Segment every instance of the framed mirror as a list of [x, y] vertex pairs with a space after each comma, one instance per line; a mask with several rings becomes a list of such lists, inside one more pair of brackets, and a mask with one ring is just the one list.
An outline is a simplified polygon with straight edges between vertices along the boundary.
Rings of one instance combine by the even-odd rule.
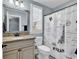
[[16, 15], [12, 15], [7, 12], [7, 31], [10, 32], [16, 32], [21, 31], [21, 16]]

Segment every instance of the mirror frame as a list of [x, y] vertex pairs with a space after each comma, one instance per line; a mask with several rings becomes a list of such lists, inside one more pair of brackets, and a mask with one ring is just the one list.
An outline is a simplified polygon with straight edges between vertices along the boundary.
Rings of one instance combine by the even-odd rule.
[[10, 18], [9, 20], [10, 16], [15, 17], [19, 17], [19, 31], [11, 31], [13, 32], [17, 32], [21, 31], [21, 16], [9, 14], [9, 12], [7, 12], [7, 28], [6, 28], [8, 33], [9, 31], [10, 33], [9, 29], [10, 31], [9, 26], [9, 22]]

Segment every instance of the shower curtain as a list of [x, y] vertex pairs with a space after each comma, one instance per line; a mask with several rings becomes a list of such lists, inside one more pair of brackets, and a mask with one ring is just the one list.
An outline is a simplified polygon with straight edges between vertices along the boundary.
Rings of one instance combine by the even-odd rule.
[[76, 16], [77, 12], [77, 5], [72, 5], [74, 6], [69, 7], [57, 12], [51, 14], [44, 17], [44, 41], [45, 45], [51, 48], [51, 50], [50, 55], [51, 55], [57, 59], [76, 59], [76, 54], [75, 53], [77, 46], [77, 36], [76, 38], [77, 34], [77, 14]]

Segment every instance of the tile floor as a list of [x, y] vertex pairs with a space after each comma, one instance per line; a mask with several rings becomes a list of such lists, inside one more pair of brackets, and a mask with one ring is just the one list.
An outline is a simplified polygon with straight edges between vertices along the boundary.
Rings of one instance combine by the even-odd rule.
[[[50, 55], [49, 58], [50, 59], [56, 59], [56, 58]], [[37, 55], [36, 54], [35, 59], [38, 59]]]

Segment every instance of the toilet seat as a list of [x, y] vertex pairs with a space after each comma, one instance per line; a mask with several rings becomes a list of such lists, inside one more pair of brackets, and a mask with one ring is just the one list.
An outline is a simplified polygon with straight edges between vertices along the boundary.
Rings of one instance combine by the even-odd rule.
[[48, 52], [50, 51], [50, 48], [44, 45], [40, 45], [42, 46], [38, 46], [38, 50], [39, 49], [43, 51]]
[[39, 54], [38, 57], [40, 59], [49, 59], [50, 52], [50, 48], [44, 45], [40, 45], [42, 46], [38, 46], [37, 45]]

